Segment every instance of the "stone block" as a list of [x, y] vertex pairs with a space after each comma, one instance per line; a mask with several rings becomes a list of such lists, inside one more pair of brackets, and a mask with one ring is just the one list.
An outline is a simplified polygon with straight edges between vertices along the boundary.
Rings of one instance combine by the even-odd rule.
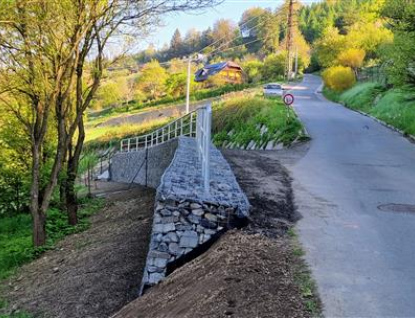
[[204, 216], [205, 218], [211, 222], [215, 222], [213, 223], [217, 222], [217, 218], [218, 219], [216, 215], [210, 213], [206, 213]]
[[148, 281], [149, 284], [156, 284], [160, 282], [164, 277], [164, 274], [160, 273], [150, 273]]
[[159, 213], [164, 217], [171, 216], [172, 214], [172, 212], [170, 210], [166, 209], [161, 209]]
[[199, 224], [200, 222], [200, 217], [197, 216], [193, 214], [189, 214], [187, 218], [189, 222], [191, 222], [193, 224]]
[[217, 223], [212, 222], [206, 219], [202, 219], [200, 222], [200, 223], [204, 228], [209, 229], [216, 229], [218, 225], [217, 224]]
[[193, 231], [185, 231], [181, 237], [180, 240], [179, 246], [183, 248], [193, 248], [197, 246], [198, 244], [198, 236], [197, 232]]
[[197, 216], [201, 216], [205, 213], [203, 209], [199, 208], [200, 209], [192, 209], [192, 214]]

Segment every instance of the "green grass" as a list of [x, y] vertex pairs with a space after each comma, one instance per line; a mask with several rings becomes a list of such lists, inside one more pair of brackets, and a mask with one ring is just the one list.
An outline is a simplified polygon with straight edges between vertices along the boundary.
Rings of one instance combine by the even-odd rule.
[[[157, 100], [140, 103], [135, 102], [128, 104], [128, 112], [127, 110], [127, 106], [109, 108], [99, 111], [92, 113], [88, 116], [90, 121], [94, 122], [94, 124], [105, 121], [111, 118], [119, 116], [120, 114], [131, 113], [136, 113], [149, 108], [168, 105], [173, 106], [184, 102], [186, 97], [184, 96], [176, 97], [176, 98], [168, 96]], [[231, 92], [238, 91], [254, 86], [254, 84], [237, 84], [235, 85], [226, 85], [218, 88], [212, 89], [202, 89], [194, 91], [190, 96], [191, 101], [199, 101], [204, 99], [216, 97]]]
[[[257, 144], [264, 145], [270, 141], [275, 140], [282, 143], [287, 146], [291, 144], [296, 138], [301, 137], [303, 129], [302, 125], [291, 108], [287, 108], [280, 99], [265, 99], [261, 96], [256, 95], [237, 94], [213, 105], [213, 140], [216, 146], [223, 146], [225, 142], [229, 143], [233, 142], [242, 147], [247, 146], [252, 139]], [[264, 124], [269, 130], [261, 135], [259, 127]]]
[[340, 95], [340, 100], [343, 104], [352, 109], [366, 112], [370, 112], [374, 102], [378, 95], [382, 93], [385, 90], [384, 87], [377, 83], [371, 82], [367, 82], [355, 86]]
[[47, 244], [41, 248], [34, 248], [32, 245], [32, 233], [31, 216], [28, 214], [22, 214], [12, 217], [8, 217], [0, 219], [0, 279], [4, 279], [13, 274], [18, 267], [32, 260], [45, 251], [52, 248], [57, 241], [70, 234], [82, 231], [89, 227], [89, 222], [88, 217], [103, 207], [103, 199], [88, 199], [86, 198], [81, 200], [81, 207], [79, 211], [79, 224], [74, 227], [68, 225], [66, 214], [55, 208], [51, 208], [48, 212], [46, 225], [47, 235]]
[[303, 300], [304, 305], [312, 317], [322, 317], [322, 309], [321, 302], [319, 298], [317, 290], [317, 286], [313, 278], [310, 270], [302, 258], [305, 254], [298, 240], [297, 235], [292, 227], [289, 231], [292, 231], [289, 235], [293, 249], [292, 254], [295, 260], [294, 263], [294, 279], [301, 293]]
[[86, 132], [86, 136], [85, 149], [89, 151], [96, 149], [100, 149], [107, 148], [111, 146], [117, 146], [121, 139], [127, 138], [148, 133], [166, 124], [173, 119], [170, 118], [162, 118], [158, 119], [139, 124], [123, 124], [118, 126], [102, 127], [93, 127], [87, 128]]
[[324, 87], [322, 92], [323, 94], [327, 99], [337, 103], [341, 102], [340, 101], [340, 99], [341, 93], [334, 91], [326, 87]]
[[375, 82], [358, 83], [358, 84], [334, 98], [330, 98], [331, 94], [336, 95], [328, 90], [326, 97], [334, 101], [339, 102], [352, 109], [361, 111], [371, 115], [401, 130], [406, 134], [415, 135], [415, 88], [395, 88], [387, 90], [384, 86]]

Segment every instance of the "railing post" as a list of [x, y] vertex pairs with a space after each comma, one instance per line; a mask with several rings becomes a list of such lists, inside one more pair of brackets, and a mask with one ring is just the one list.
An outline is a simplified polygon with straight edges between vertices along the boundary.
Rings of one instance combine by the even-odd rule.
[[190, 124], [189, 129], [189, 137], [192, 137], [193, 131], [193, 111], [190, 115], [190, 119], [189, 126]]
[[128, 152], [130, 152], [130, 143], [131, 139], [128, 139], [127, 153]]
[[211, 131], [211, 107], [209, 104], [206, 108], [205, 113], [205, 124], [204, 128], [205, 146], [204, 152], [205, 157], [204, 166], [205, 171], [204, 180], [204, 187], [205, 193], [207, 196], [210, 192], [210, 153]]

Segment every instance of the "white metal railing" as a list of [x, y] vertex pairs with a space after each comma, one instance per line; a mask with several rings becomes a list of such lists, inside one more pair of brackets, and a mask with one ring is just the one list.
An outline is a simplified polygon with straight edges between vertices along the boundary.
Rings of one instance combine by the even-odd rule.
[[166, 142], [174, 138], [182, 136], [196, 137], [196, 118], [197, 110], [196, 110], [171, 122], [164, 126], [148, 134], [143, 135], [135, 137], [123, 139], [120, 144], [120, 152], [126, 152], [137, 151], [141, 149], [149, 148]]
[[198, 158], [201, 165], [201, 171], [204, 183], [204, 189], [207, 195], [209, 193], [210, 171], [209, 172], [210, 162], [211, 126], [212, 114], [211, 105], [209, 104], [193, 111], [148, 134], [121, 140], [120, 145], [120, 152], [131, 152], [152, 147], [166, 142], [174, 138], [181, 136], [195, 137], [197, 141], [197, 146]]

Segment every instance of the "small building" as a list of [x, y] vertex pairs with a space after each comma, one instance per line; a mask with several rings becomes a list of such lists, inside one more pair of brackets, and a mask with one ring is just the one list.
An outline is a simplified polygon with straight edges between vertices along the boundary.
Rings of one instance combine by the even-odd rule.
[[244, 79], [243, 72], [242, 68], [237, 64], [233, 62], [229, 61], [227, 62], [223, 62], [215, 64], [207, 65], [200, 69], [195, 73], [195, 82], [201, 82], [205, 81], [210, 77], [215, 76], [219, 76], [223, 79], [225, 83], [238, 84], [243, 83]]

